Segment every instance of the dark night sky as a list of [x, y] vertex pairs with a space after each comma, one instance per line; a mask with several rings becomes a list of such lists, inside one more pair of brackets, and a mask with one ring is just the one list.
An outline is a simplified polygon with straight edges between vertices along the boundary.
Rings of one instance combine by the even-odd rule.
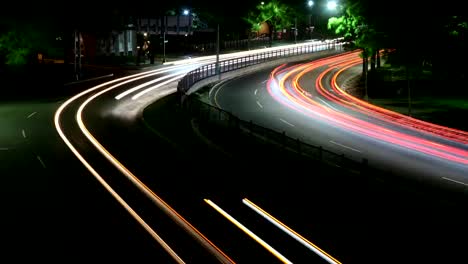
[[[47, 24], [57, 27], [63, 27], [79, 21], [91, 24], [101, 22], [119, 13], [136, 14], [148, 14], [157, 16], [161, 12], [169, 8], [175, 8], [180, 10], [184, 7], [194, 7], [209, 13], [218, 13], [225, 23], [235, 24], [243, 20], [239, 17], [245, 16], [247, 10], [253, 10], [260, 1], [245, 0], [225, 1], [203, 0], [174, 0], [162, 1], [158, 0], [126, 1], [119, 0], [113, 1], [109, 0], [97, 1], [86, 0], [78, 1], [54, 1], [50, 0], [34, 1], [28, 0], [24, 1], [14, 0], [0, 7], [0, 25], [6, 21], [10, 24], [20, 23]], [[467, 13], [459, 6], [462, 1], [446, 0], [443, 5], [437, 5], [423, 0], [395, 0], [389, 1], [361, 0], [359, 1], [368, 1], [376, 6], [378, 14], [387, 15], [397, 17], [405, 13], [415, 17], [421, 16], [425, 19], [437, 19], [437, 15], [449, 9], [456, 13], [461, 12]], [[280, 0], [280, 2], [294, 6], [303, 12], [306, 7], [306, 0]], [[315, 0], [318, 11], [320, 4], [325, 4], [327, 0]]]

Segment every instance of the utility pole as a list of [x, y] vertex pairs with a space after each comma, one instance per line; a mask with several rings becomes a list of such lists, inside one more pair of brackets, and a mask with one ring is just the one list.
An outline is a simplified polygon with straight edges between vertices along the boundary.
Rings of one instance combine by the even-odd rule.
[[74, 34], [74, 67], [75, 79], [78, 80], [80, 79], [81, 75], [81, 42], [79, 30], [75, 29]]
[[165, 50], [166, 40], [165, 38], [166, 32], [164, 28], [163, 35], [163, 56], [162, 63], [165, 63], [166, 61], [166, 57], [165, 53], [166, 54]]
[[297, 44], [297, 32], [298, 34], [297, 29], [297, 18], [295, 18], [294, 34], [294, 43]]

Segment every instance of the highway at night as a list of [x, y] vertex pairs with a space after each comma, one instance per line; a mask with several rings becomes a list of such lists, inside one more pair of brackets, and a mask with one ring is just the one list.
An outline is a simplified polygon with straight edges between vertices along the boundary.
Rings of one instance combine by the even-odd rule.
[[378, 2], [367, 0], [289, 0], [220, 2], [198, 0], [190, 1], [101, 2], [60, 4], [39, 2], [3, 3], [0, 27], [0, 263], [76, 263], [277, 264], [414, 264], [468, 264], [468, 63], [468, 16], [459, 13], [464, 7], [455, 3]]
[[[239, 195], [247, 191], [243, 188], [231, 189], [236, 184], [224, 187], [224, 181], [235, 181], [243, 179], [230, 174], [236, 171], [242, 176], [244, 169], [248, 169], [249, 164], [236, 164], [237, 169], [230, 169], [228, 174], [224, 175], [224, 169], [227, 163], [219, 163], [204, 156], [178, 158], [175, 153], [156, 140], [154, 135], [143, 126], [139, 119], [144, 108], [159, 98], [175, 93], [175, 80], [180, 78], [187, 72], [199, 66], [199, 60], [193, 63], [169, 66], [116, 79], [91, 88], [65, 101], [57, 110], [54, 120], [57, 132], [73, 153], [110, 194], [132, 217], [175, 262], [211, 263], [216, 260], [226, 263], [255, 261], [262, 260], [269, 263], [291, 261], [296, 262], [303, 259], [315, 259], [321, 261], [321, 257], [336, 262], [333, 257], [292, 230], [284, 232], [284, 225], [278, 221], [274, 222], [279, 228], [265, 220], [262, 227], [257, 228], [279, 238], [271, 242], [266, 242], [252, 231], [245, 227], [221, 208], [231, 203], [239, 210], [244, 211], [244, 221], [264, 221], [266, 215], [255, 201], [224, 197], [226, 192], [233, 192]], [[258, 193], [262, 190], [249, 187], [249, 192]], [[277, 247], [290, 254], [285, 257]], [[249, 169], [249, 173], [256, 173], [254, 169]], [[219, 177], [225, 177], [221, 183]]]
[[[468, 186], [468, 132], [428, 123], [374, 106], [347, 94], [338, 86], [348, 77], [345, 70], [354, 66], [363, 68], [357, 52], [291, 66], [285, 65], [271, 70], [271, 75], [267, 76], [268, 70], [255, 76], [247, 76], [230, 81], [210, 91], [212, 101], [220, 107], [233, 113], [244, 120], [252, 120], [256, 123], [280, 131], [285, 131], [291, 138], [298, 138], [313, 145], [321, 146], [336, 153], [341, 153], [358, 161], [364, 158], [373, 166], [395, 171], [399, 174], [447, 185], [451, 188], [462, 190]], [[255, 83], [252, 79], [260, 80]]]
[[[127, 253], [134, 256], [134, 261], [152, 259], [159, 263], [394, 263], [404, 257], [410, 260], [450, 255], [454, 259], [458, 259], [465, 245], [452, 239], [455, 232], [462, 237], [467, 233], [462, 229], [466, 219], [458, 201], [454, 203], [409, 192], [401, 194], [377, 181], [370, 181], [339, 169], [325, 166], [318, 163], [260, 157], [237, 160], [224, 159], [212, 152], [183, 153], [162, 135], [157, 136], [142, 122], [143, 110], [176, 93], [177, 82], [189, 71], [214, 62], [212, 57], [182, 61], [105, 81], [100, 81], [68, 99], [25, 110], [21, 117], [36, 124], [49, 122], [41, 142], [36, 140], [33, 157], [36, 168], [53, 170], [55, 175], [62, 175], [69, 186], [75, 184], [73, 178], [80, 177], [79, 186], [64, 188], [54, 182], [54, 197], [73, 196], [71, 206], [81, 207], [72, 216], [78, 217], [69, 223], [62, 221], [55, 226], [45, 215], [46, 227], [34, 241], [38, 248], [48, 229], [55, 242], [68, 253], [78, 254], [82, 248], [82, 258], [112, 259], [113, 247], [116, 255]], [[303, 64], [275, 66], [240, 76], [222, 83], [208, 92], [213, 103], [244, 119], [286, 133], [291, 136], [357, 160], [368, 159], [371, 166], [398, 171], [403, 176], [432, 180], [446, 187], [448, 192], [463, 192], [466, 183], [467, 161], [467, 133], [405, 118], [356, 100], [343, 93], [338, 85], [349, 76], [339, 71], [347, 66], [360, 68], [357, 53], [346, 53], [342, 56], [318, 59]], [[45, 212], [57, 217], [75, 210], [65, 203]], [[125, 253], [126, 245], [106, 242], [105, 235], [118, 242], [121, 234], [128, 245], [136, 241]], [[106, 220], [111, 227], [94, 242], [93, 232], [99, 233]], [[438, 255], [432, 256], [411, 246], [416, 242], [426, 250], [438, 250]], [[114, 219], [105, 218], [98, 208], [105, 208], [119, 217]], [[43, 250], [40, 256], [51, 257], [55, 252]], [[93, 221], [100, 223], [90, 231], [79, 233], [93, 226]], [[87, 239], [93, 248], [92, 252], [86, 251]], [[43, 140], [53, 131], [55, 136], [48, 141]], [[87, 188], [101, 190], [91, 195]], [[393, 222], [390, 227], [381, 223]]]
[[[389, 172], [397, 178], [407, 179], [455, 193], [466, 193], [468, 181], [468, 163], [467, 132], [428, 123], [373, 106], [344, 92], [340, 86], [358, 70], [362, 68], [362, 59], [354, 52], [323, 59], [293, 64], [286, 64], [235, 78], [215, 87], [205, 94], [213, 104], [232, 113], [240, 118], [280, 132], [284, 131], [289, 137], [342, 154], [357, 161], [367, 159], [370, 166]], [[462, 211], [440, 213], [430, 208], [430, 202], [417, 205], [411, 205], [411, 200], [382, 193], [374, 202], [367, 201], [359, 206], [363, 211], [356, 211], [358, 221], [368, 222], [363, 228], [366, 238], [363, 247], [368, 249], [379, 256], [393, 256], [384, 261], [380, 259], [374, 263], [391, 262], [391, 258], [428, 258], [424, 251], [428, 248], [440, 250], [442, 255], [457, 258], [462, 246], [452, 240], [460, 234], [464, 233]], [[354, 198], [364, 196], [371, 200], [372, 194], [379, 191], [368, 186], [358, 189], [351, 197], [341, 193], [340, 197]], [[279, 163], [290, 168], [301, 166], [290, 160], [285, 160]], [[388, 243], [391, 239], [398, 240], [399, 246], [397, 251], [393, 251]], [[337, 210], [343, 210], [344, 215], [349, 215], [351, 208], [335, 204]], [[466, 209], [466, 195], [457, 201]], [[393, 226], [378, 225], [389, 220]], [[369, 245], [367, 241], [375, 241], [374, 245]], [[442, 239], [432, 237], [441, 234]], [[417, 250], [421, 247], [427, 248], [422, 251]], [[290, 172], [287, 179], [294, 176]], [[335, 183], [341, 185], [346, 183]]]

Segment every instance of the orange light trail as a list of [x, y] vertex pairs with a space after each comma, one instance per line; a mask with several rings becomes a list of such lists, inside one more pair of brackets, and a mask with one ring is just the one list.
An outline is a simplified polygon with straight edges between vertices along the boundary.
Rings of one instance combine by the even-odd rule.
[[[349, 67], [357, 62], [357, 53], [349, 53], [344, 55], [335, 57], [331, 59], [324, 59], [285, 68], [284, 65], [277, 68], [271, 73], [267, 88], [271, 96], [280, 102], [309, 116], [323, 120], [328, 121], [338, 126], [358, 133], [428, 154], [463, 164], [468, 164], [468, 152], [466, 150], [410, 135], [384, 127], [380, 125], [368, 122], [326, 106], [316, 101], [317, 97], [313, 96], [306, 96], [307, 92], [304, 88], [300, 86], [299, 81], [307, 73], [321, 67], [328, 66], [316, 79], [315, 86], [317, 93], [332, 102], [347, 107], [364, 114], [374, 116], [374, 112], [370, 112], [366, 106], [371, 104], [358, 104], [359, 101], [349, 101], [349, 95], [341, 98], [336, 95], [331, 93], [324, 88], [322, 81], [325, 75], [337, 67]], [[380, 119], [389, 123], [396, 123], [393, 119], [383, 117], [379, 114]], [[332, 81], [336, 83], [336, 74]], [[444, 132], [436, 134], [442, 136]], [[398, 123], [399, 126], [405, 126], [401, 123]], [[413, 125], [410, 129], [416, 129]], [[430, 129], [433, 129], [438, 126], [434, 126]]]

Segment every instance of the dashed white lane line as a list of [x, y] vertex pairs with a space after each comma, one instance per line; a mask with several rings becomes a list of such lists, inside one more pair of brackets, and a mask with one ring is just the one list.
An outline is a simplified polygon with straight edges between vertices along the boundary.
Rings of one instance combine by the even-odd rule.
[[318, 99], [330, 108], [336, 111], [339, 111], [333, 107], [325, 101], [322, 99], [318, 97], [316, 98]]
[[257, 95], [258, 89], [255, 89], [254, 94]]
[[263, 108], [263, 107], [259, 101], [256, 101], [257, 105], [261, 108]]
[[347, 146], [344, 145], [333, 141], [328, 141], [331, 143], [342, 147], [345, 148], [361, 153], [362, 151], [355, 149], [351, 147]]
[[460, 181], [445, 177], [443, 177], [441, 178], [455, 183], [456, 183], [466, 186], [468, 186], [468, 184]]
[[27, 116], [28, 119], [35, 115], [37, 112], [34, 112], [30, 114]]
[[26, 133], [24, 129], [22, 129], [22, 135], [25, 139], [26, 137]]
[[43, 167], [43, 168], [47, 168], [46, 167], [45, 163], [44, 163], [39, 155], [37, 155], [37, 158]]
[[0, 147], [0, 151], [5, 151], [10, 149], [6, 147]]
[[292, 127], [294, 127], [294, 125], [281, 118], [279, 118], [279, 120]]

